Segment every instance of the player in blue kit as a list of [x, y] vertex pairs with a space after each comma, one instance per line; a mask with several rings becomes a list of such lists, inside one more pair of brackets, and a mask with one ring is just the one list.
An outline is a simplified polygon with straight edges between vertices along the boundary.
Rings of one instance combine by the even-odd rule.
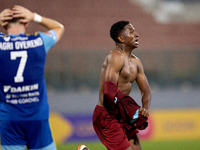
[[[48, 50], [60, 40], [64, 32], [64, 26], [60, 23], [54, 20], [36, 14], [21, 6], [16, 5], [12, 8], [3, 10], [0, 14], [0, 25], [7, 30], [7, 35], [0, 33], [0, 111], [0, 126], [1, 150], [25, 150], [26, 148], [30, 150], [56, 150], [56, 147], [53, 141], [48, 119], [49, 117], [49, 110], [47, 98], [47, 94], [44, 76], [45, 61]], [[33, 35], [25, 35], [27, 24], [33, 21], [45, 27], [49, 31], [45, 32], [37, 32]]]

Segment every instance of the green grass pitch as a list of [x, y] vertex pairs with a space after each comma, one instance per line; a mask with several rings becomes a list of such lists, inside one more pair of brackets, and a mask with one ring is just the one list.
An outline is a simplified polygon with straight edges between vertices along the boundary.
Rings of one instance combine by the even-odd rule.
[[[198, 140], [194, 140], [176, 141], [141, 141], [142, 150], [200, 150], [200, 139]], [[86, 145], [90, 150], [107, 150], [104, 145], [103, 145], [99, 142], [85, 142], [79, 143], [73, 142], [75, 143], [68, 143], [61, 145], [57, 145], [57, 150], [77, 150], [77, 146], [78, 146], [82, 144]]]

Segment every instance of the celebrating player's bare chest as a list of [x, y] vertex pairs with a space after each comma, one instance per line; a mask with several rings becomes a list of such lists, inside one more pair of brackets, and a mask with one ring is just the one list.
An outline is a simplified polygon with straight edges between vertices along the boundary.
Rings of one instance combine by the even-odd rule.
[[133, 83], [137, 76], [137, 66], [134, 62], [133, 60], [126, 60], [123, 68], [120, 73], [120, 77], [123, 82], [128, 82]]

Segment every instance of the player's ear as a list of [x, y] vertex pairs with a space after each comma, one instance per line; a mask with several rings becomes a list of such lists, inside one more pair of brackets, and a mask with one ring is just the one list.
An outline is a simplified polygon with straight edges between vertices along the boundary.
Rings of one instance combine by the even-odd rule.
[[118, 36], [118, 41], [122, 43], [124, 43], [124, 37], [122, 36]]
[[25, 29], [27, 27], [29, 23], [27, 22], [28, 23], [24, 23], [24, 24]]
[[8, 25], [2, 27], [6, 30], [8, 29]]

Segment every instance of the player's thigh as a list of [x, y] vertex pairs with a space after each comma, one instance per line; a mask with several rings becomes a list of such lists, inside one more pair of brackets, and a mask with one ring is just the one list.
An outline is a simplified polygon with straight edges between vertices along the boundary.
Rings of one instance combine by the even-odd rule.
[[21, 147], [21, 145], [25, 145], [27, 144], [26, 137], [26, 132], [25, 134], [23, 126], [21, 126], [22, 122], [16, 121], [11, 121], [4, 120], [0, 121], [0, 131], [1, 145], [2, 147], [7, 146], [13, 146], [11, 147], [16, 146]]
[[121, 124], [115, 119], [112, 120], [104, 121], [103, 125], [102, 123], [101, 126], [103, 128], [99, 129], [99, 133], [98, 131], [97, 134], [101, 141], [107, 148], [111, 150], [126, 149], [131, 146], [130, 145], [130, 144], [125, 134], [125, 133], [124, 129], [123, 129]]
[[26, 128], [27, 136], [27, 145], [28, 149], [38, 149], [40, 150], [42, 148], [49, 147], [47, 146], [53, 147], [53, 140], [48, 120], [43, 120], [39, 121], [31, 121], [29, 124], [27, 130]]

